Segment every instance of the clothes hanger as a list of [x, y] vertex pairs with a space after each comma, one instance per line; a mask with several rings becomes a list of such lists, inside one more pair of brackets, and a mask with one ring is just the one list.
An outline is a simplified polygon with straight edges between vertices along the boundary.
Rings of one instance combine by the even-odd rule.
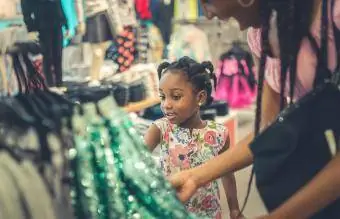
[[34, 96], [30, 95], [29, 94], [31, 90], [30, 90], [27, 78], [26, 78], [24, 70], [19, 59], [19, 54], [15, 54], [14, 57], [14, 66], [15, 70], [18, 75], [21, 75], [21, 78], [24, 78], [25, 83], [25, 93], [20, 93], [15, 97], [27, 110], [27, 111], [39, 121], [41, 121], [41, 124], [47, 128], [52, 128], [53, 124], [50, 120], [48, 116], [39, 107], [37, 107], [37, 102], [38, 101], [34, 100]]
[[[43, 110], [41, 110], [43, 104], [37, 97], [29, 86], [29, 82], [26, 75], [23, 67], [20, 58], [22, 59], [27, 53], [23, 55], [24, 51], [20, 51], [21, 47], [17, 45], [15, 49], [11, 54], [13, 58], [13, 63], [15, 71], [19, 80], [24, 82], [25, 91], [20, 90], [19, 94], [12, 99], [19, 102], [23, 109], [24, 108], [28, 115], [34, 118], [32, 126], [37, 130], [38, 138], [39, 138], [40, 152], [39, 157], [42, 162], [46, 162], [51, 163], [51, 151], [48, 145], [47, 139], [47, 135], [50, 131], [55, 129], [55, 125], [53, 121], [49, 118]], [[30, 81], [35, 80], [33, 77]], [[25, 63], [25, 59], [21, 60]]]

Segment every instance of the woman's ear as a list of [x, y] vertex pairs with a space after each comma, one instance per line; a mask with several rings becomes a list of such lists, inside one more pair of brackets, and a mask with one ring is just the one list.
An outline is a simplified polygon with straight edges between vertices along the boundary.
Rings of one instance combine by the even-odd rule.
[[198, 105], [200, 106], [204, 105], [207, 99], [207, 92], [203, 90], [201, 91], [199, 91], [197, 95], [197, 97]]

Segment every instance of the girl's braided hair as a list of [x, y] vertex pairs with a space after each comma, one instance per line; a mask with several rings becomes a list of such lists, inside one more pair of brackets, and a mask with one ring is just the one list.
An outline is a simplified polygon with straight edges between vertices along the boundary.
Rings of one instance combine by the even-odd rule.
[[205, 104], [208, 105], [213, 102], [213, 98], [211, 95], [213, 90], [216, 86], [216, 77], [214, 73], [214, 68], [211, 62], [207, 61], [200, 63], [186, 56], [185, 56], [176, 61], [171, 63], [167, 62], [161, 63], [158, 68], [158, 75], [160, 79], [166, 72], [170, 71], [177, 72], [181, 72], [187, 75], [188, 79], [193, 85], [197, 91], [202, 91], [202, 90], [206, 91], [207, 95], [207, 99]]

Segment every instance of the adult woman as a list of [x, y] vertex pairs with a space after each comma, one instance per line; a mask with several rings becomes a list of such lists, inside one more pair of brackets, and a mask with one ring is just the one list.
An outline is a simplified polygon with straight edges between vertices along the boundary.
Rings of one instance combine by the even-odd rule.
[[[308, 1], [294, 0], [232, 0], [228, 1], [220, 0], [200, 0], [208, 18], [216, 16], [223, 20], [233, 17], [239, 22], [241, 30], [250, 27], [269, 29], [269, 42], [270, 48], [260, 48], [258, 43], [254, 43], [256, 36], [255, 30], [249, 34], [250, 47], [254, 50], [256, 56], [261, 52], [272, 57], [280, 57], [283, 69], [288, 69], [290, 56], [297, 60], [297, 67], [296, 71], [297, 77], [296, 86], [289, 91], [295, 90], [295, 95], [290, 91], [290, 98], [298, 99], [312, 89], [317, 60], [311, 45], [306, 37], [309, 31], [318, 42], [320, 36], [321, 0]], [[338, 154], [310, 183], [279, 208], [264, 218], [286, 218], [293, 219], [307, 218], [336, 199], [340, 196], [340, 169], [336, 167], [340, 162], [340, 155]], [[170, 180], [176, 189], [181, 200], [186, 200], [193, 194], [198, 187], [225, 174], [244, 168], [252, 163], [253, 157], [249, 145], [255, 134], [250, 134], [235, 147], [199, 167], [174, 175]], [[261, 107], [256, 113], [261, 119], [262, 129], [270, 124], [276, 117], [284, 103], [283, 99], [285, 92], [283, 85], [285, 81], [280, 76], [280, 62], [269, 57], [267, 68], [279, 65], [275, 71], [266, 71], [266, 81], [259, 93], [263, 93], [258, 99]], [[329, 44], [328, 67], [333, 71], [337, 63], [334, 40], [331, 30], [328, 38]], [[334, 15], [333, 19], [339, 29], [340, 26], [340, 0], [335, 0]], [[289, 14], [293, 14], [300, 18], [294, 20]], [[259, 123], [255, 126], [259, 130]], [[285, 13], [286, 19], [282, 18]], [[274, 8], [276, 13], [272, 13]]]

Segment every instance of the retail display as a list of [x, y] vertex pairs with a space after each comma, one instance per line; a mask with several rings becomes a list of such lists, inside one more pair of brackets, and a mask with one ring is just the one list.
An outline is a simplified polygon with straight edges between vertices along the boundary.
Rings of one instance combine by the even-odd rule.
[[[0, 92], [1, 96], [13, 95], [19, 93], [25, 91], [26, 87], [35, 88], [43, 86], [35, 81], [37, 76], [42, 79], [46, 79], [41, 69], [41, 59], [40, 55], [41, 49], [40, 45], [35, 42], [27, 42], [15, 43], [12, 47], [8, 47], [5, 53], [0, 56], [1, 63], [0, 64], [1, 75], [2, 83], [0, 88]], [[34, 71], [37, 73], [32, 75], [29, 71]], [[30, 55], [27, 54], [30, 53]]]
[[146, 98], [158, 98], [158, 87], [159, 81], [157, 73], [157, 70], [155, 65], [151, 63], [148, 64], [138, 64], [134, 65], [128, 70], [122, 73], [113, 75], [110, 77], [104, 79], [102, 83], [110, 82], [119, 83], [132, 84], [136, 82], [137, 81], [142, 81], [145, 85]]
[[[1, 206], [0, 216], [7, 218], [38, 218], [82, 218], [196, 218], [187, 212], [155, 163], [151, 155], [134, 129], [133, 124], [127, 114], [116, 105], [111, 94], [112, 89], [104, 87], [85, 87], [72, 95], [77, 99], [78, 103], [74, 102], [48, 90], [44, 80], [35, 69], [25, 50], [27, 44], [18, 44], [16, 50], [11, 51], [24, 62], [18, 62], [14, 59], [15, 72], [23, 83], [17, 95], [1, 98], [0, 146], [0, 170], [2, 174], [0, 199], [5, 204]], [[35, 198], [39, 193], [39, 199]]]
[[[112, 0], [108, 1], [98, 0], [86, 0], [83, 6], [82, 1], [78, 1], [77, 8], [78, 6], [78, 12], [85, 11], [85, 14], [77, 13], [86, 17], [86, 22], [80, 23], [78, 30], [84, 36], [83, 40], [90, 43], [92, 48], [92, 63], [90, 73], [91, 81], [99, 81], [99, 73], [105, 57], [105, 53], [116, 35], [122, 34], [123, 31], [126, 26], [136, 26], [136, 22], [135, 13], [133, 9], [133, 0], [124, 1]], [[124, 60], [121, 64], [123, 64]]]
[[[333, 9], [334, 1], [323, 0], [322, 6], [321, 31], [321, 46], [320, 50], [314, 38], [310, 37], [311, 44], [318, 57], [318, 61], [316, 69], [316, 76], [314, 82], [314, 89], [296, 102], [285, 109], [279, 114], [276, 121], [255, 138], [251, 145], [251, 149], [254, 156], [254, 171], [256, 175], [257, 186], [260, 194], [268, 210], [271, 211], [278, 207], [309, 182], [327, 165], [339, 150], [340, 123], [338, 122], [340, 119], [340, 92], [339, 88], [340, 80], [340, 74], [339, 63], [334, 72], [331, 72], [325, 64], [327, 59], [328, 49], [327, 43], [329, 36], [329, 25], [333, 31], [336, 44], [337, 60], [340, 60], [340, 31], [333, 22], [328, 23], [328, 2], [332, 2], [331, 9]], [[340, 199], [338, 199], [309, 218], [315, 219], [334, 218], [340, 218]], [[293, 81], [290, 81], [290, 88], [294, 87]], [[259, 126], [255, 128], [259, 131]]]

